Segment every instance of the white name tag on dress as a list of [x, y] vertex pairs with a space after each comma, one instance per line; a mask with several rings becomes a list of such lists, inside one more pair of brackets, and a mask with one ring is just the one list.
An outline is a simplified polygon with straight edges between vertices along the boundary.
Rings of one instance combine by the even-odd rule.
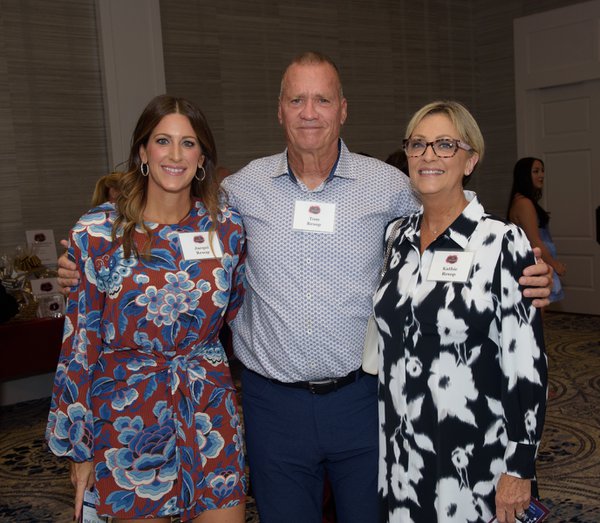
[[427, 278], [428, 281], [440, 281], [465, 283], [469, 277], [474, 256], [474, 252], [456, 251], [434, 251], [433, 258]]
[[293, 229], [298, 230], [326, 233], [330, 233], [334, 232], [335, 220], [335, 212], [336, 204], [332, 203], [314, 202], [296, 200], [295, 205], [293, 224]]
[[187, 260], [195, 260], [221, 258], [223, 254], [221, 248], [218, 237], [216, 233], [212, 233], [212, 243], [210, 240], [210, 236], [209, 232], [180, 232], [178, 234], [184, 259]]

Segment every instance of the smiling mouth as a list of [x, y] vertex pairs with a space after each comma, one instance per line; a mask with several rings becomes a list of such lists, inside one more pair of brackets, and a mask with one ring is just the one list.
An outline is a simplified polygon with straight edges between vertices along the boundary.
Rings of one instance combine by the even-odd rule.
[[186, 168], [181, 167], [177, 167], [163, 166], [163, 170], [164, 170], [168, 173], [176, 176], [184, 174], [186, 170]]
[[431, 175], [440, 175], [444, 173], [444, 171], [439, 169], [419, 169], [418, 172], [421, 175], [426, 175], [424, 176]]

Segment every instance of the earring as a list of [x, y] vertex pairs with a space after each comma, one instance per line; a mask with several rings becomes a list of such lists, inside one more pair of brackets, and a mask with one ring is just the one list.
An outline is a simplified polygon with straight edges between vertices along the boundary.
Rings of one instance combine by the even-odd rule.
[[[196, 172], [195, 179], [201, 182], [206, 178], [206, 172], [203, 166], [199, 166]], [[202, 177], [199, 177], [197, 174], [199, 170], [202, 170]]]
[[146, 177], [148, 176], [149, 172], [149, 167], [147, 163], [142, 163], [140, 167], [141, 174]]

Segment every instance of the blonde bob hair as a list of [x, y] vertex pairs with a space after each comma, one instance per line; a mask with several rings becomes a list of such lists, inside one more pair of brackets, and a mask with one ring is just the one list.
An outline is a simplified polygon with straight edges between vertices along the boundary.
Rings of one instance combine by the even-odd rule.
[[427, 104], [417, 111], [412, 117], [407, 126], [405, 134], [406, 139], [410, 138], [416, 128], [421, 122], [426, 117], [433, 114], [442, 114], [448, 117], [458, 132], [459, 136], [455, 137], [469, 145], [473, 149], [469, 153], [478, 155], [478, 165], [483, 160], [484, 152], [484, 140], [480, 129], [475, 119], [465, 106], [458, 102], [454, 101], [439, 100]]

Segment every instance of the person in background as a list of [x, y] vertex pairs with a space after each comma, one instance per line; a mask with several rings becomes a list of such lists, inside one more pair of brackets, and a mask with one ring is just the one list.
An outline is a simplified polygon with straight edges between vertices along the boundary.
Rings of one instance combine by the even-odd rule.
[[[336, 64], [322, 53], [309, 51], [295, 57], [285, 70], [280, 87], [278, 117], [285, 134], [287, 148], [278, 154], [256, 160], [222, 181], [232, 206], [240, 211], [248, 237], [247, 294], [237, 317], [231, 324], [235, 354], [245, 367], [242, 373], [242, 396], [251, 485], [262, 523], [301, 523], [321, 521], [325, 472], [331, 482], [339, 523], [363, 523], [377, 520], [377, 466], [378, 444], [377, 379], [362, 372], [361, 366], [366, 327], [382, 262], [381, 244], [384, 226], [396, 216], [407, 215], [418, 208], [407, 180], [397, 169], [376, 159], [350, 152], [339, 134], [347, 116], [347, 105]], [[546, 305], [547, 266], [529, 266], [523, 285], [539, 285], [526, 290]], [[64, 286], [78, 282], [71, 265], [61, 258], [59, 275]]]
[[54, 383], [46, 439], [53, 454], [71, 460], [71, 479], [75, 487], [75, 519], [80, 516], [85, 489], [94, 485], [98, 494], [97, 513], [120, 520], [170, 522], [172, 516], [199, 523], [244, 522], [246, 484], [241, 429], [234, 389], [225, 353], [218, 339], [221, 326], [237, 314], [244, 292], [245, 236], [239, 214], [224, 203], [214, 171], [217, 155], [213, 137], [202, 111], [185, 99], [162, 95], [151, 100], [141, 115], [133, 133], [127, 172], [122, 175], [116, 204], [107, 202], [83, 215], [70, 233], [69, 258], [76, 262], [82, 280], [69, 296], [63, 345]]
[[387, 227], [386, 237], [397, 227], [389, 265], [374, 296], [374, 312], [380, 336], [380, 461], [379, 490], [382, 521], [393, 523], [472, 522], [489, 522], [495, 515], [500, 523], [513, 523], [529, 506], [536, 456], [544, 422], [547, 387], [547, 364], [540, 316], [518, 282], [524, 268], [534, 262], [534, 255], [522, 229], [486, 213], [475, 194], [462, 188], [484, 156], [484, 141], [476, 121], [464, 106], [454, 101], [437, 101], [420, 108], [408, 123], [404, 143], [412, 183], [422, 202], [422, 210]]
[[557, 252], [550, 233], [549, 226], [550, 214], [538, 204], [542, 194], [545, 175], [545, 169], [544, 162], [540, 159], [532, 157], [526, 157], [518, 160], [514, 166], [513, 175], [513, 182], [510, 195], [507, 216], [509, 220], [523, 229], [532, 246], [540, 248], [543, 260], [554, 269], [552, 291], [549, 298], [550, 302], [558, 301], [565, 298], [560, 279], [566, 272], [566, 265], [557, 259]]
[[98, 179], [95, 186], [92, 198], [92, 208], [107, 202], [116, 202], [118, 196], [120, 191], [120, 180], [123, 173], [119, 172], [112, 172], [111, 174], [105, 175]]

